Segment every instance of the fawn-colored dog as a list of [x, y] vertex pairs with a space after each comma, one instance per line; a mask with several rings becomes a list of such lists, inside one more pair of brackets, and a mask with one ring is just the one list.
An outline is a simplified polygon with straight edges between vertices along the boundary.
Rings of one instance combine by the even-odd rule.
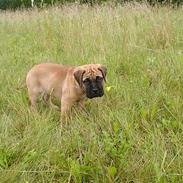
[[89, 98], [100, 97], [104, 95], [103, 85], [106, 77], [107, 69], [103, 66], [99, 64], [89, 64], [76, 67], [68, 66], [58, 64], [46, 63], [42, 63], [44, 64], [35, 65], [28, 73], [26, 78], [26, 82], [28, 90], [29, 99], [31, 108], [36, 108], [36, 103], [37, 97], [41, 94], [45, 95], [43, 98], [48, 105], [53, 108], [57, 107], [49, 99], [51, 95], [56, 97], [61, 100], [61, 112], [63, 116], [69, 111], [72, 105], [76, 102], [82, 103], [85, 98]]

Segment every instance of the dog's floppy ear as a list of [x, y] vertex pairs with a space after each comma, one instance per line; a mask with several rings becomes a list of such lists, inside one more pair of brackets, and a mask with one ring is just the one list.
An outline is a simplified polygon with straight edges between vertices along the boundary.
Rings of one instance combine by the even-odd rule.
[[80, 86], [82, 86], [82, 82], [83, 76], [85, 72], [84, 70], [76, 70], [74, 73], [74, 77]]
[[100, 71], [101, 71], [104, 81], [106, 82], [106, 81], [107, 68], [106, 67], [101, 65], [98, 69]]

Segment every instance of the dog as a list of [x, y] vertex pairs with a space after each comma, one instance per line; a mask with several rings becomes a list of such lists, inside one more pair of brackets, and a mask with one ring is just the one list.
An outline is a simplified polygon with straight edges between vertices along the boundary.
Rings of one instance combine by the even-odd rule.
[[34, 66], [28, 73], [26, 79], [26, 83], [28, 90], [29, 101], [31, 109], [36, 109], [36, 102], [39, 95], [43, 93], [43, 98], [46, 103], [52, 108], [59, 108], [51, 102], [51, 96], [55, 96], [57, 98], [61, 101], [61, 116], [65, 116], [68, 113], [75, 102], [79, 102], [83, 108], [83, 103], [86, 98], [91, 99], [97, 97], [101, 97], [104, 95], [104, 91], [103, 87], [106, 80], [107, 68], [100, 64], [90, 64], [82, 65], [77, 67], [58, 64], [48, 63], [43, 63]]

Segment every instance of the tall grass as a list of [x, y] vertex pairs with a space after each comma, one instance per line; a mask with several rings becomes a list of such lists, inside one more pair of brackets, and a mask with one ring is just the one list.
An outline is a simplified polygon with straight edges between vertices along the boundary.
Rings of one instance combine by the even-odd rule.
[[[183, 71], [183, 31], [182, 27], [183, 21], [182, 8], [175, 10], [168, 8], [153, 8], [146, 5], [128, 5], [114, 7], [106, 6], [93, 8], [85, 6], [66, 6], [62, 8], [54, 8], [42, 10], [4, 12], [0, 14], [0, 124], [0, 182], [23, 182], [27, 183], [44, 182], [123, 182], [145, 183], [149, 182], [174, 183], [183, 182]], [[74, 112], [70, 121], [61, 127], [59, 119], [60, 112], [49, 109], [40, 101], [38, 113], [33, 114], [29, 112], [27, 94], [26, 89], [17, 89], [25, 78], [27, 71], [35, 64], [46, 61], [63, 64], [76, 65], [91, 63], [99, 63], [107, 65], [108, 71], [105, 96], [102, 98], [86, 101], [86, 111]]]

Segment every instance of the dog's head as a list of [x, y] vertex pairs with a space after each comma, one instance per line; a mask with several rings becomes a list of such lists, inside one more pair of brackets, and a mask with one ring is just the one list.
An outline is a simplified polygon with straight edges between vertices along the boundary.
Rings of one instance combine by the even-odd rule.
[[89, 65], [85, 65], [77, 67], [74, 72], [74, 76], [80, 87], [83, 88], [86, 94], [87, 98], [92, 99], [90, 98], [98, 97], [102, 97], [104, 94], [103, 84], [106, 80], [107, 68], [99, 64], [87, 64]]

